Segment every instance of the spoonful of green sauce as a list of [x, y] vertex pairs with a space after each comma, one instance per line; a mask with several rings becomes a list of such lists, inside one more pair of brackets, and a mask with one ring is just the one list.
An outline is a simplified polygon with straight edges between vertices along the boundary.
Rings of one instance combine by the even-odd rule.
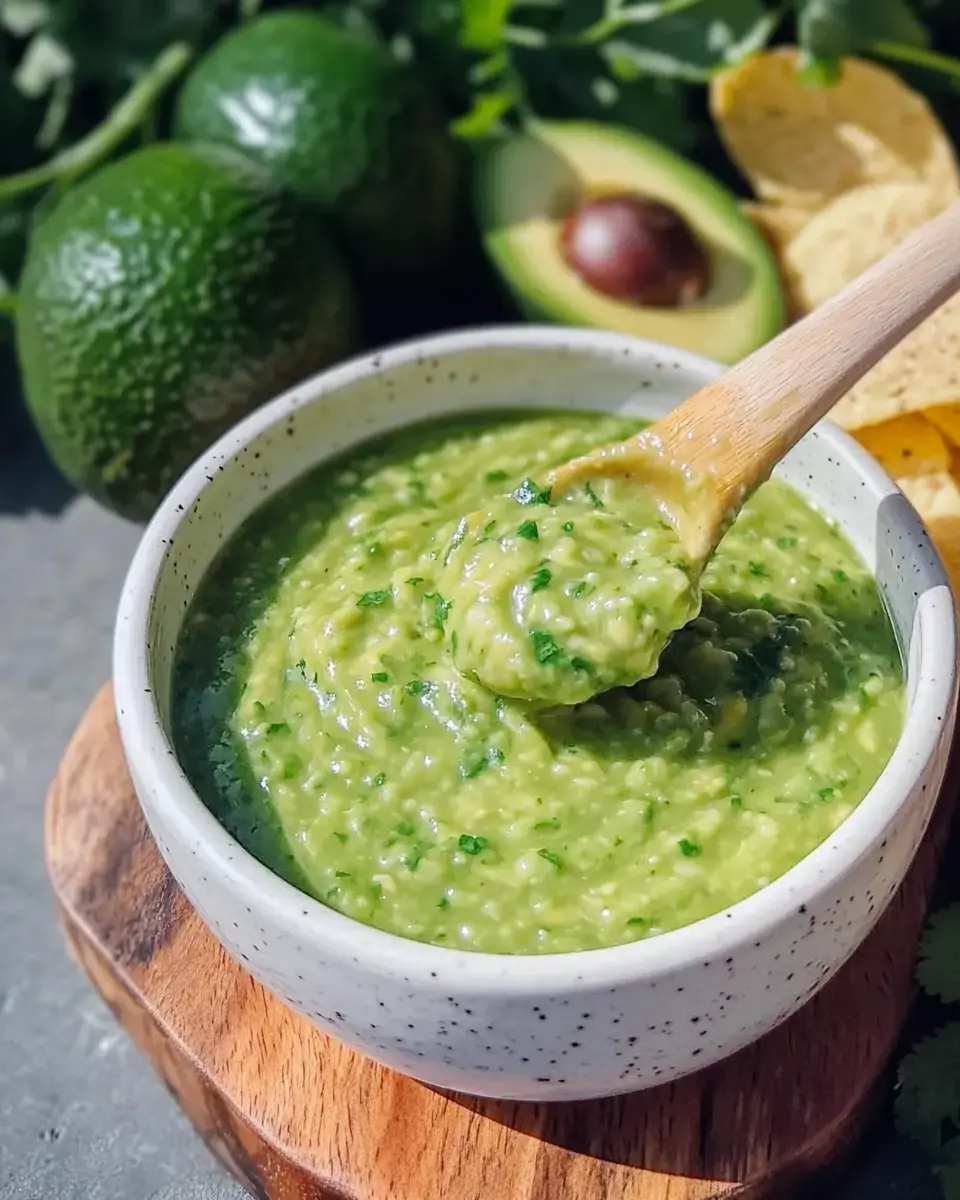
[[670, 637], [700, 612], [700, 575], [745, 501], [770, 475], [776, 465], [856, 381], [960, 287], [960, 201], [936, 217], [833, 298], [633, 438], [558, 466], [542, 484], [530, 479], [461, 520], [445, 558], [441, 589], [453, 601], [446, 629], [454, 664], [495, 693], [545, 704], [575, 705], [611, 688], [631, 685], [653, 674]]
[[553, 501], [548, 487], [526, 479], [513, 492], [493, 498], [487, 506], [460, 524], [447, 555], [439, 590], [454, 598], [446, 626], [454, 664], [497, 694], [549, 704], [574, 705], [611, 688], [631, 685], [655, 672], [659, 658], [672, 632], [696, 616], [700, 607], [699, 576], [671, 523], [659, 512], [653, 493], [625, 478], [612, 476], [583, 481]]

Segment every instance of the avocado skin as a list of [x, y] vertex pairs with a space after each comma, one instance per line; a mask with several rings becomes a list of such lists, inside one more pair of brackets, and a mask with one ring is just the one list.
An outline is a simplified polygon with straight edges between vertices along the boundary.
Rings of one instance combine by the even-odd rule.
[[397, 61], [386, 46], [371, 35], [348, 31], [311, 12], [285, 11], [257, 18], [223, 38], [194, 68], [179, 94], [174, 124], [176, 137], [232, 146], [268, 169], [287, 188], [335, 217], [359, 272], [369, 282], [383, 286], [403, 285], [419, 290], [447, 270], [460, 228], [462, 178], [460, 149], [448, 133], [443, 110], [412, 67]]
[[103, 168], [73, 190], [35, 229], [21, 279], [15, 337], [27, 404], [50, 454], [66, 477], [106, 506], [133, 520], [146, 519], [188, 464], [239, 418], [309, 374], [352, 352], [357, 344], [356, 304], [350, 276], [315, 213], [281, 190], [260, 170], [226, 148], [167, 144], [152, 145]]

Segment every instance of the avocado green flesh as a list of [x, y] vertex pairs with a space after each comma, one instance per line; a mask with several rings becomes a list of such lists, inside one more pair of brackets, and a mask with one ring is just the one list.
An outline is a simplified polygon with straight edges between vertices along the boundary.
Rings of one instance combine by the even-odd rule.
[[[601, 328], [641, 336], [731, 364], [779, 333], [786, 319], [779, 271], [762, 237], [738, 207], [734, 197], [702, 170], [655, 142], [624, 129], [583, 123], [541, 123], [529, 133], [505, 139], [482, 157], [477, 179], [477, 209], [486, 250], [507, 287], [529, 318]], [[710, 284], [701, 298], [677, 308], [645, 307], [614, 299], [588, 286], [564, 261], [560, 248], [561, 221], [582, 199], [620, 193], [634, 194], [666, 203], [683, 217], [706, 248], [710, 261]]]
[[367, 275], [382, 279], [403, 275], [419, 281], [445, 268], [454, 248], [460, 191], [459, 151], [447, 132], [444, 114], [413, 69], [399, 62], [374, 36], [348, 31], [315, 14], [292, 11], [266, 15], [248, 23], [221, 39], [190, 74], [179, 96], [175, 122], [178, 137], [231, 146], [268, 169], [281, 184], [337, 219], [355, 260]]
[[673, 527], [662, 517], [654, 492], [630, 479], [599, 478], [554, 499], [533, 480], [524, 480], [516, 491], [492, 498], [457, 528], [438, 583], [443, 596], [455, 597], [446, 624], [454, 665], [495, 693], [547, 704], [577, 704], [611, 688], [629, 686], [653, 674], [670, 637], [700, 610], [699, 573], [688, 560]]
[[444, 557], [461, 518], [574, 456], [637, 431], [637, 420], [592, 412], [489, 413], [412, 428], [358, 448], [301, 479], [252, 518], [214, 564], [188, 612], [175, 663], [171, 722], [179, 758], [202, 799], [241, 843], [279, 874], [332, 908], [378, 928], [435, 945], [508, 954], [576, 951], [628, 942], [677, 928], [722, 909], [782, 874], [829, 836], [864, 797], [888, 759], [903, 726], [904, 692], [897, 644], [873, 579], [839, 531], [782, 481], [768, 482], [747, 504], [705, 573], [702, 612], [668, 644], [654, 677], [576, 706], [534, 706], [493, 693], [458, 670], [449, 653], [453, 617], [463, 597], [454, 578], [441, 583]]
[[353, 351], [357, 340], [355, 298], [346, 269], [315, 214], [281, 190], [259, 169], [225, 148], [168, 144], [149, 147], [108, 166], [78, 186], [35, 230], [21, 280], [17, 322], [17, 345], [28, 404], [49, 450], [68, 479], [131, 519], [146, 518], [186, 466], [237, 419], [307, 375]]

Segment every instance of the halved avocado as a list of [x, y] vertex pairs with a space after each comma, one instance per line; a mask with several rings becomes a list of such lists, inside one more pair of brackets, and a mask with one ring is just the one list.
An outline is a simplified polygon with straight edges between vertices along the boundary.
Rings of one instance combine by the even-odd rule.
[[[706, 172], [654, 141], [623, 128], [592, 123], [541, 122], [521, 134], [497, 142], [480, 160], [476, 190], [478, 216], [486, 252], [520, 307], [529, 319], [619, 331], [672, 345], [727, 363], [734, 363], [777, 334], [787, 320], [779, 269], [763, 238], [740, 209], [736, 198]], [[701, 295], [672, 307], [656, 307], [614, 297], [589, 286], [566, 260], [562, 246], [563, 225], [583, 204], [613, 196], [630, 196], [661, 203], [676, 212], [707, 251], [708, 277]]]

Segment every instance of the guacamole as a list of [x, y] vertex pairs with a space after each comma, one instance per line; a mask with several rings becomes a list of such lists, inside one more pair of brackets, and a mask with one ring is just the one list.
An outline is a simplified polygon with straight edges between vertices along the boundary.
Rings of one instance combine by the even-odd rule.
[[[904, 691], [898, 646], [873, 578], [839, 531], [782, 481], [767, 482], [748, 502], [703, 575], [701, 608], [664, 531], [633, 510], [615, 482], [553, 505], [538, 484], [553, 466], [640, 429], [634, 418], [586, 412], [509, 412], [415, 426], [324, 465], [274, 499], [242, 528], [204, 579], [185, 621], [175, 666], [172, 723], [178, 755], [200, 796], [230, 831], [268, 866], [333, 909], [390, 932], [442, 946], [511, 954], [586, 950], [651, 937], [721, 910], [778, 877], [824, 840], [860, 802], [882, 770], [902, 730]], [[665, 646], [653, 676], [577, 703], [579, 680], [614, 662], [603, 641], [620, 639], [626, 664], [646, 613], [644, 587], [629, 568], [638, 538], [664, 562], [657, 599], [697, 613]], [[529, 637], [489, 666], [488, 685], [457, 667], [463, 641], [472, 637], [483, 587], [493, 588], [495, 613], [508, 596], [530, 615]], [[511, 680], [544, 666], [568, 703], [513, 699]], [[458, 532], [464, 512], [490, 512], [470, 544]], [[492, 558], [483, 537], [506, 540]], [[564, 642], [550, 613], [570, 622]]]
[[458, 525], [445, 556], [438, 587], [452, 603], [447, 626], [450, 654], [456, 666], [497, 694], [555, 704], [579, 704], [614, 687], [629, 686], [654, 673], [666, 643], [700, 608], [699, 571], [689, 562], [672, 526], [663, 518], [651, 490], [623, 478], [597, 478], [554, 500], [549, 490], [527, 477], [511, 493], [495, 498]]

